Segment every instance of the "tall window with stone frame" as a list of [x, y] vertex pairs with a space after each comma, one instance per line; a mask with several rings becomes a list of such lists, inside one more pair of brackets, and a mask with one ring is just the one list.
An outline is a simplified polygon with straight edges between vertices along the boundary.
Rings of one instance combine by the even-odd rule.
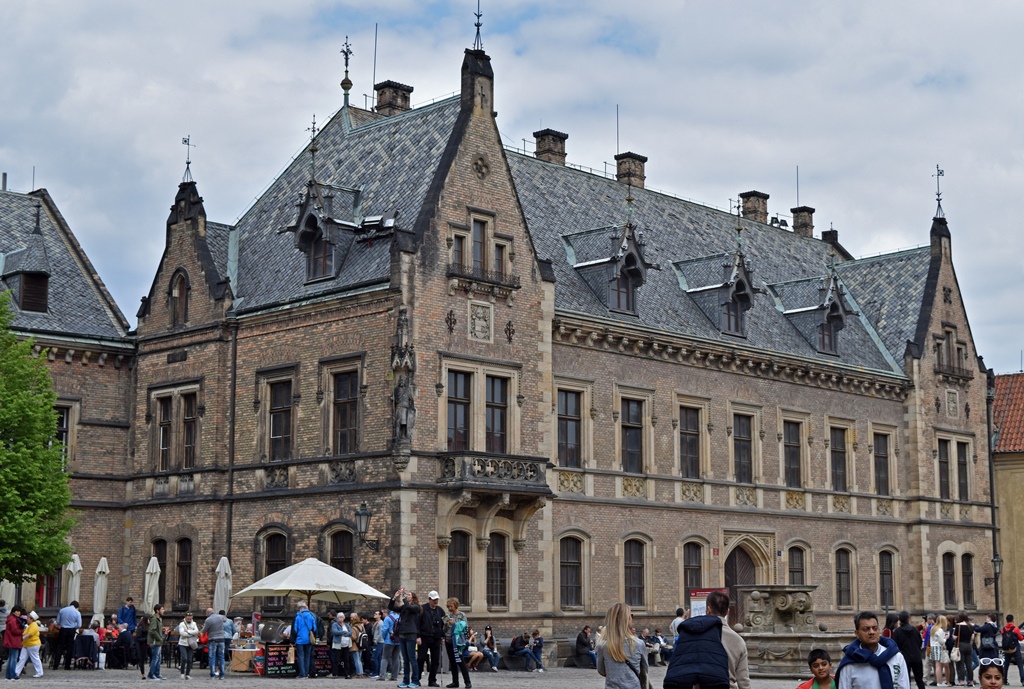
[[452, 259], [452, 264], [458, 269], [465, 269], [467, 256], [466, 251], [467, 236], [460, 234], [453, 234]]
[[[288, 560], [287, 537], [280, 533], [271, 533], [264, 538], [264, 577], [288, 567]], [[282, 596], [264, 597], [264, 607], [268, 609], [279, 610], [284, 608], [287, 598]]]
[[491, 533], [486, 554], [487, 591], [486, 592], [487, 604], [489, 608], [504, 608], [508, 606], [507, 575], [507, 539], [505, 535], [498, 533]]
[[333, 409], [333, 445], [332, 450], [335, 455], [351, 454], [359, 451], [358, 441], [359, 421], [358, 406], [359, 398], [358, 371], [347, 371], [334, 374], [333, 379], [334, 392]]
[[477, 275], [483, 275], [487, 265], [486, 246], [487, 224], [484, 220], [474, 219], [472, 223], [472, 248], [473, 272]]
[[798, 488], [802, 487], [801, 464], [801, 423], [794, 421], [784, 421], [783, 426], [784, 465], [786, 486], [792, 488]]
[[740, 483], [753, 483], [753, 437], [752, 433], [753, 417], [748, 415], [740, 414], [733, 414], [733, 441], [735, 482]]
[[889, 468], [889, 435], [880, 433], [875, 433], [873, 439], [873, 451], [876, 494], [880, 496], [890, 496]]
[[186, 537], [177, 541], [176, 564], [175, 562], [176, 574], [175, 597], [172, 608], [176, 610], [186, 610], [190, 607], [193, 557], [192, 548], [192, 541]]
[[183, 440], [182, 457], [182, 468], [191, 469], [196, 467], [197, 441], [197, 396], [194, 392], [181, 395], [182, 411], [182, 436]]
[[344, 530], [339, 530], [330, 535], [330, 562], [331, 566], [350, 575], [354, 575], [354, 548], [353, 535], [350, 531]]
[[621, 402], [620, 426], [621, 432], [621, 451], [622, 471], [629, 473], [643, 473], [643, 401], [639, 400], [623, 398]]
[[188, 319], [188, 284], [187, 279], [184, 274], [179, 272], [172, 279], [171, 292], [170, 296], [171, 304], [171, 319], [172, 325], [184, 325]]
[[270, 436], [270, 444], [269, 460], [274, 461], [291, 459], [293, 401], [291, 380], [271, 382], [269, 386], [270, 406], [269, 418]]
[[975, 608], [976, 604], [974, 582], [974, 556], [970, 554], [964, 554], [961, 558], [961, 569], [962, 585], [964, 604], [964, 608]]
[[172, 397], [168, 396], [159, 398], [157, 403], [158, 407], [158, 462], [157, 467], [158, 471], [167, 471], [171, 469], [171, 450], [172, 426]]
[[683, 478], [700, 478], [700, 432], [699, 428], [700, 408], [680, 407], [680, 456], [681, 474]]
[[453, 531], [451, 535], [451, 539], [448, 549], [448, 597], [453, 597], [461, 601], [470, 601], [470, 551], [471, 537], [469, 533], [461, 531]]
[[572, 609], [580, 609], [583, 605], [583, 541], [578, 538], [567, 536], [559, 540], [559, 569], [560, 605], [563, 610]]
[[839, 607], [852, 607], [852, 561], [851, 552], [845, 548], [840, 548], [835, 553], [835, 573], [836, 595], [836, 605]]
[[741, 336], [745, 335], [745, 308], [750, 302], [750, 296], [745, 283], [741, 280], [736, 283], [730, 299], [722, 304], [722, 315], [721, 330], [726, 333]]
[[690, 589], [702, 589], [702, 547], [699, 543], [689, 542], [684, 545], [683, 552], [684, 598], [684, 605], [688, 608], [690, 601]]
[[333, 276], [333, 246], [325, 237], [322, 232], [318, 231], [310, 246], [307, 256], [307, 280], [311, 280]]
[[833, 427], [830, 431], [830, 450], [832, 481], [833, 490], [839, 492], [848, 492], [847, 463], [846, 429]]
[[472, 374], [465, 372], [449, 370], [448, 375], [447, 398], [447, 451], [465, 451], [470, 449], [471, 388]]
[[950, 499], [950, 440], [940, 439], [938, 442], [938, 451], [939, 495], [940, 499]]
[[956, 558], [953, 553], [947, 552], [942, 555], [942, 579], [944, 602], [946, 609], [955, 610], [958, 606], [957, 602], [956, 579], [955, 566]]
[[582, 393], [573, 391], [558, 390], [557, 410], [558, 414], [558, 460], [560, 466], [570, 468], [580, 468], [581, 462], [582, 424], [581, 403]]
[[803, 548], [796, 546], [788, 548], [788, 579], [790, 585], [805, 585], [805, 552]]
[[160, 571], [158, 581], [158, 589], [159, 601], [163, 604], [167, 602], [166, 591], [167, 553], [167, 541], [162, 539], [158, 539], [152, 542], [152, 557], [156, 558]]
[[636, 539], [629, 539], [624, 544], [624, 569], [625, 601], [627, 605], [638, 607], [645, 607], [645, 545], [643, 541]]
[[957, 465], [958, 487], [958, 499], [962, 501], [969, 501], [969, 461], [968, 457], [969, 453], [969, 447], [968, 443], [962, 442], [957, 442]]
[[892, 552], [883, 550], [879, 554], [879, 599], [880, 607], [887, 609], [891, 608], [895, 606], [894, 584], [894, 556]]
[[59, 567], [47, 574], [38, 577], [36, 581], [35, 602], [35, 608], [58, 608], [62, 606], [62, 596], [63, 568]]
[[630, 255], [626, 260], [625, 264], [620, 271], [617, 278], [609, 281], [609, 308], [617, 311], [636, 312], [636, 290], [640, 285], [641, 279], [639, 270], [636, 265], [635, 259]]
[[486, 448], [487, 452], [500, 453], [507, 453], [508, 397], [508, 379], [494, 376], [486, 376], [485, 383], [486, 392], [485, 427]]
[[57, 416], [57, 424], [54, 436], [54, 441], [60, 444], [62, 456], [62, 468], [66, 471], [70, 460], [69, 455], [71, 451], [70, 446], [71, 441], [70, 432], [71, 407], [57, 405], [55, 409]]

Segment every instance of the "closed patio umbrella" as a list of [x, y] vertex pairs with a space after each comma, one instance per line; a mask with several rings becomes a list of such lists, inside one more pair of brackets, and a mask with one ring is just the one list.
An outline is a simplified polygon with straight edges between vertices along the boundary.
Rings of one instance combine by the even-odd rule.
[[107, 596], [109, 566], [106, 558], [102, 556], [97, 567], [95, 573], [93, 601], [93, 608], [94, 610], [91, 622], [98, 621], [102, 627], [104, 623], [104, 614]]
[[6, 601], [9, 607], [10, 607], [21, 602], [15, 600], [16, 590], [15, 584], [6, 580], [2, 580], [0, 583], [0, 598]]
[[79, 556], [74, 554], [70, 563], [66, 564], [66, 569], [69, 574], [67, 588], [67, 602], [77, 601], [80, 597], [81, 581], [81, 573], [83, 569]]
[[227, 557], [221, 557], [216, 570], [216, 580], [213, 601], [213, 607], [215, 611], [223, 610], [228, 611], [232, 592], [232, 571]]
[[159, 563], [155, 556], [150, 558], [150, 560], [145, 571], [143, 600], [145, 606], [143, 613], [147, 615], [152, 614], [156, 605], [162, 601], [158, 600], [160, 596], [159, 583], [161, 571]]

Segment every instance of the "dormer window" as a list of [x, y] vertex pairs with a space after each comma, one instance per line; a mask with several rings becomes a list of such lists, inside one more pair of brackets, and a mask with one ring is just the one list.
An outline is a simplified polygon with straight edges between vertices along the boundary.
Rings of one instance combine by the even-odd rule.
[[308, 256], [307, 277], [311, 280], [330, 276], [333, 272], [333, 246], [323, 237], [322, 233], [318, 233], [312, 243]]
[[745, 335], [745, 311], [749, 309], [751, 305], [750, 295], [744, 282], [741, 280], [736, 282], [729, 299], [723, 303], [722, 322], [722, 328], [724, 332], [736, 335]]
[[634, 257], [630, 255], [626, 257], [625, 264], [619, 272], [618, 276], [609, 283], [609, 308], [614, 310], [635, 312], [636, 308], [635, 290], [642, 284], [642, 277]]
[[179, 271], [172, 277], [170, 291], [171, 322], [173, 326], [183, 325], [187, 322], [188, 316], [188, 303], [189, 289], [187, 277], [184, 272]]
[[841, 310], [838, 304], [833, 303], [828, 312], [825, 319], [819, 326], [819, 351], [825, 353], [834, 354], [838, 353], [838, 337], [839, 331], [843, 326], [843, 318]]
[[44, 273], [23, 273], [21, 277], [20, 302], [19, 307], [23, 311], [46, 313], [48, 309], [48, 276]]

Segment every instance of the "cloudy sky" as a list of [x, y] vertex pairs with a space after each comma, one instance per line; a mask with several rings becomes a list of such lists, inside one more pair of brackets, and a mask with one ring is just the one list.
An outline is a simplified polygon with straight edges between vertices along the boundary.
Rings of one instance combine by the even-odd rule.
[[[1024, 325], [1017, 282], [1024, 272], [1024, 232], [1014, 225], [1024, 185], [1020, 29], [1024, 24], [1024, 3], [1007, 0], [972, 3], [939, 0], [828, 2], [737, 0], [572, 1], [483, 0], [483, 41], [496, 73], [495, 105], [505, 144], [520, 147], [541, 126], [568, 132], [568, 161], [602, 170], [616, 152], [616, 104], [619, 108], [619, 148], [648, 155], [647, 186], [724, 209], [739, 192], [756, 189], [770, 194], [769, 211], [786, 217], [797, 201], [797, 165], [800, 204], [814, 206], [817, 231], [833, 226], [845, 247], [858, 257], [925, 244], [935, 206], [935, 165], [941, 164], [943, 204], [953, 236], [955, 264], [979, 351], [998, 373], [1021, 367]], [[376, 77], [414, 85], [414, 106], [457, 91], [462, 52], [473, 43], [474, 0], [440, 2], [424, 0], [177, 0], [173, 3], [132, 0], [5, 0], [0, 31], [0, 166], [13, 190], [43, 187], [49, 190], [131, 323], [162, 251], [167, 213], [184, 169], [183, 135], [193, 137], [192, 170], [211, 220], [233, 223], [303, 146], [312, 115], [323, 122], [341, 106], [342, 44], [347, 34], [353, 47], [354, 105], [373, 91], [374, 23], [378, 25]]]

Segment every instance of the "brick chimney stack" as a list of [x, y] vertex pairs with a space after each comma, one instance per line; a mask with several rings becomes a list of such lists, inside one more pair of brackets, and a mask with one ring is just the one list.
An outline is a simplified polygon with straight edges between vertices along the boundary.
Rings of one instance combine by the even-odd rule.
[[385, 116], [392, 116], [410, 110], [410, 96], [415, 88], [388, 79], [373, 86], [377, 94], [376, 112]]
[[742, 200], [742, 217], [758, 222], [768, 224], [768, 214], [767, 201], [770, 195], [757, 191], [753, 190], [739, 194], [740, 199]]
[[616, 179], [621, 182], [627, 183], [639, 188], [644, 188], [645, 184], [645, 164], [648, 160], [648, 158], [639, 154], [631, 152], [626, 152], [615, 155], [614, 159], [617, 163], [617, 172]]
[[799, 206], [801, 207], [792, 208], [791, 211], [793, 218], [793, 232], [797, 235], [810, 238], [813, 237], [813, 232], [814, 228], [813, 221], [814, 208], [806, 206]]
[[535, 149], [535, 157], [544, 161], [564, 165], [566, 160], [565, 143], [568, 137], [567, 134], [548, 128], [533, 133], [536, 142]]

